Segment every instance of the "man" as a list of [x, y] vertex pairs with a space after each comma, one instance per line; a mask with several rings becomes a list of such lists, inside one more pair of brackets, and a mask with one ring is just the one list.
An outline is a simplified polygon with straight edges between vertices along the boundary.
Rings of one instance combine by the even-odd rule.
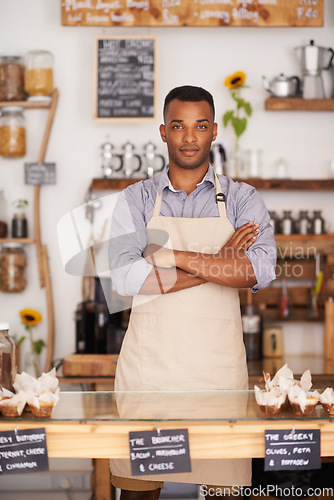
[[[209, 162], [211, 143], [217, 138], [217, 125], [214, 121], [214, 103], [210, 93], [199, 87], [186, 86], [173, 89], [166, 97], [164, 107], [164, 124], [160, 126], [161, 139], [167, 144], [169, 163], [165, 171], [151, 179], [131, 185], [120, 195], [114, 211], [111, 228], [110, 255], [111, 278], [116, 289], [121, 295], [134, 295], [131, 317], [118, 362], [115, 385], [116, 391], [179, 390], [248, 389], [248, 380], [245, 351], [243, 343], [238, 288], [245, 287], [256, 290], [267, 286], [275, 278], [276, 246], [267, 211], [258, 193], [250, 186], [215, 174]], [[210, 470], [190, 473], [188, 482], [203, 483], [203, 478], [211, 485], [250, 485], [250, 460], [223, 460], [218, 467], [209, 466]], [[152, 500], [158, 498], [162, 482], [157, 480], [138, 480], [112, 466], [113, 484], [122, 489], [121, 500]]]

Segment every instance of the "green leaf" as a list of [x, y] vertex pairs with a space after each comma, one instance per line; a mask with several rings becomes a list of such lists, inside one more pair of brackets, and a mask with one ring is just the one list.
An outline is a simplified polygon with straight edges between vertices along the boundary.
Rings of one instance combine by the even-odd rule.
[[233, 117], [232, 120], [232, 125], [234, 129], [235, 133], [237, 137], [240, 137], [245, 130], [247, 125], [247, 119], [245, 118], [241, 118]]
[[33, 342], [34, 349], [35, 351], [38, 355], [41, 354], [41, 353], [43, 349], [46, 345], [44, 341], [41, 339], [38, 340]]
[[233, 118], [233, 113], [235, 112], [231, 111], [227, 111], [223, 116], [223, 123], [224, 127], [226, 127], [229, 121]]
[[251, 103], [245, 102], [244, 108], [247, 115], [250, 116], [251, 116], [252, 112], [252, 108], [250, 104]]
[[20, 337], [20, 338], [17, 342], [18, 347], [20, 345], [21, 345], [26, 338], [27, 337], [24, 336]]

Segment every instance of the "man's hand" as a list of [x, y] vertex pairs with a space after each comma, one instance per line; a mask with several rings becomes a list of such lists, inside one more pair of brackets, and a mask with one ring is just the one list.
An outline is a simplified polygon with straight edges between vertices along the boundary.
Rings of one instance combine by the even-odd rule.
[[257, 235], [260, 231], [259, 224], [255, 224], [252, 222], [248, 222], [242, 226], [237, 229], [232, 236], [222, 248], [219, 253], [223, 256], [225, 256], [229, 253], [237, 252], [241, 250], [245, 251], [255, 242]]
[[145, 258], [147, 262], [157, 267], [166, 268], [170, 268], [175, 267], [175, 259], [173, 250], [166, 248], [156, 244], [152, 243], [146, 247], [143, 253], [143, 257]]

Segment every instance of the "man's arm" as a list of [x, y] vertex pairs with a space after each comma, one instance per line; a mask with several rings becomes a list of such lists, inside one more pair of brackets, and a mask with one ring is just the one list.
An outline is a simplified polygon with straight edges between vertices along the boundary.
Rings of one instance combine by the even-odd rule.
[[252, 266], [245, 252], [255, 241], [259, 232], [259, 224], [254, 224], [249, 222], [236, 230], [230, 239], [218, 253], [212, 254], [207, 254], [195, 252], [179, 251], [175, 251], [154, 245], [150, 245], [145, 249], [144, 254], [147, 261], [155, 266], [160, 275], [164, 267], [166, 271], [172, 269], [174, 265], [179, 270], [189, 273], [202, 280], [219, 284], [224, 286], [235, 287], [250, 287], [256, 285], [256, 280]]

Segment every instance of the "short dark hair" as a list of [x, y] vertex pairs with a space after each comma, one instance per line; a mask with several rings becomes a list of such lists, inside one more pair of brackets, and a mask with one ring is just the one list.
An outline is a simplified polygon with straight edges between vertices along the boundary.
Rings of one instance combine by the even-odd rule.
[[188, 85], [173, 88], [167, 95], [164, 102], [163, 115], [164, 121], [166, 116], [167, 108], [170, 102], [175, 99], [179, 100], [183, 102], [194, 102], [207, 101], [212, 111], [213, 117], [213, 121], [215, 117], [215, 109], [213, 97], [211, 93], [201, 87], [199, 87]]

